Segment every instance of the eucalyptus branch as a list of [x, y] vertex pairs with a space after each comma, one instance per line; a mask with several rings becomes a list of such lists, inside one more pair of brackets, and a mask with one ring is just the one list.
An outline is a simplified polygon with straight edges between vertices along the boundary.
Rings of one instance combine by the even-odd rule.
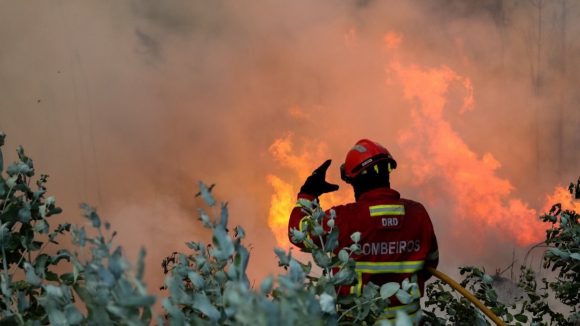
[[[12, 277], [16, 272], [18, 268], [18, 267], [21, 263], [24, 258], [24, 256], [26, 253], [30, 254], [30, 252], [28, 248], [26, 248], [24, 252], [21, 254], [21, 258], [20, 259], [14, 268], [11, 274]], [[32, 240], [33, 242], [36, 236], [36, 232], [33, 236]], [[29, 260], [30, 262], [30, 257]]]
[[[343, 312], [341, 316], [339, 317], [337, 321], [339, 321], [349, 312], [358, 307], [358, 305], [354, 305], [354, 306]], [[370, 303], [371, 304], [383, 298], [379, 297], [378, 298], [372, 299], [372, 300], [361, 303], [361, 305], [362, 305]], [[354, 320], [358, 320], [358, 316], [357, 318]]]
[[2, 210], [2, 214], [3, 213], [6, 207], [8, 200], [9, 202], [10, 193], [13, 189], [15, 185], [15, 183], [9, 190], [6, 196]]

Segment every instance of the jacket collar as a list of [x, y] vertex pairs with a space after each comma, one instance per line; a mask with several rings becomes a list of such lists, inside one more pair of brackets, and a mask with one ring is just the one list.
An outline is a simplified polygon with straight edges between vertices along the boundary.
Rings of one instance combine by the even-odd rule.
[[372, 190], [370, 190], [360, 195], [360, 197], [358, 201], [359, 202], [367, 200], [372, 200], [383, 197], [384, 198], [396, 199], [400, 199], [400, 193], [393, 189], [384, 187], [380, 187]]

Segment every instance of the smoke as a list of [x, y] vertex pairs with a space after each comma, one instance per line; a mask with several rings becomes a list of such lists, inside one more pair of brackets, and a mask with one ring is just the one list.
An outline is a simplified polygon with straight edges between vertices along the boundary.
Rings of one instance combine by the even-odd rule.
[[[258, 281], [269, 273], [278, 272], [272, 248], [278, 244], [268, 224], [272, 194], [276, 193], [270, 182], [290, 186], [297, 191], [308, 173], [328, 158], [334, 159], [327, 179], [342, 186], [335, 198], [327, 200], [328, 206], [352, 197], [346, 184], [341, 183], [337, 169], [349, 148], [362, 137], [383, 143], [400, 163], [390, 182], [404, 196], [424, 203], [433, 218], [442, 248], [442, 271], [451, 271], [461, 264], [489, 264], [492, 269], [511, 263], [511, 250], [526, 251], [518, 242], [517, 222], [510, 222], [509, 232], [496, 224], [481, 224], [460, 211], [473, 200], [456, 201], [447, 182], [457, 176], [443, 166], [429, 163], [430, 158], [451, 159], [439, 150], [449, 144], [433, 143], [419, 126], [429, 126], [430, 119], [417, 125], [416, 115], [421, 109], [421, 84], [410, 96], [398, 67], [425, 72], [450, 71], [463, 82], [451, 82], [442, 96], [439, 121], [445, 123], [463, 149], [454, 159], [467, 159], [459, 154], [471, 155], [472, 172], [480, 184], [469, 185], [475, 190], [495, 184], [505, 186], [506, 191], [485, 192], [475, 201], [500, 207], [490, 212], [498, 220], [515, 207], [530, 213], [517, 219], [531, 219], [544, 210], [544, 199], [558, 185], [577, 179], [580, 141], [578, 97], [574, 91], [580, 73], [574, 63], [579, 50], [574, 36], [579, 26], [575, 13], [580, 9], [573, 1], [547, 2], [540, 10], [536, 1], [410, 1], [400, 2], [266, 1], [256, 2], [135, 0], [126, 2], [104, 1], [89, 3], [63, 2], [31, 4], [5, 1], [0, 17], [0, 130], [8, 134], [4, 160], [15, 158], [10, 149], [22, 144], [41, 172], [49, 174], [49, 191], [66, 211], [60, 219], [82, 223], [75, 206], [81, 201], [100, 206], [99, 213], [119, 231], [119, 240], [135, 258], [140, 245], [149, 250], [147, 275], [151, 291], [163, 282], [161, 259], [173, 251], [184, 250], [184, 241], [209, 238], [197, 219], [197, 180], [214, 183], [217, 200], [230, 201], [231, 223], [243, 225], [252, 246], [250, 278]], [[285, 158], [310, 158], [314, 161], [287, 163], [273, 152], [272, 145], [291, 134], [292, 148]], [[419, 167], [446, 173], [417, 182]], [[309, 144], [325, 144], [310, 153]], [[494, 231], [505, 239], [494, 243]]]

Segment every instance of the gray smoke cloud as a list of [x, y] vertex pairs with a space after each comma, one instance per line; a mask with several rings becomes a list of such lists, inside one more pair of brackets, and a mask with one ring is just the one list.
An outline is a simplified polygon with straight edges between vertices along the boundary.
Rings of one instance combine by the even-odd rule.
[[[335, 159], [328, 178], [338, 184], [338, 168], [348, 149], [360, 138], [374, 139], [388, 147], [402, 165], [393, 176], [393, 186], [405, 196], [428, 203], [427, 189], [441, 186], [440, 181], [414, 186], [404, 149], [397, 140], [411, 125], [412, 102], [403, 98], [401, 86], [384, 72], [393, 59], [432, 70], [445, 66], [473, 82], [475, 110], [459, 114], [462, 98], [451, 89], [443, 115], [471, 150], [479, 155], [490, 152], [501, 164], [497, 176], [510, 181], [515, 188], [511, 195], [540, 209], [542, 197], [558, 184], [577, 179], [580, 154], [579, 98], [574, 90], [580, 76], [576, 63], [579, 47], [576, 38], [578, 5], [571, 1], [522, 1], [406, 1], [402, 2], [264, 1], [257, 2], [136, 0], [132, 1], [66, 2], [59, 1], [36, 3], [3, 1], [0, 19], [0, 129], [8, 135], [4, 156], [9, 163], [15, 156], [10, 149], [22, 144], [41, 172], [50, 174], [49, 191], [66, 210], [60, 219], [82, 223], [75, 205], [82, 201], [99, 206], [99, 211], [119, 232], [121, 242], [133, 258], [142, 244], [149, 250], [147, 276], [152, 291], [163, 282], [160, 261], [174, 251], [186, 251], [185, 241], [210, 238], [197, 220], [197, 180], [217, 184], [214, 191], [219, 200], [229, 201], [233, 224], [242, 224], [252, 245], [251, 278], [258, 280], [278, 270], [272, 248], [277, 244], [266, 223], [272, 190], [266, 181], [266, 174], [280, 175], [297, 189], [303, 181], [293, 171], [278, 164], [268, 150], [272, 143], [292, 131], [297, 148], [305, 138], [328, 143], [328, 157]], [[443, 272], [453, 272], [458, 264], [487, 264], [494, 268], [510, 264], [512, 248], [525, 253], [508, 238], [499, 246], [489, 234], [479, 241], [487, 250], [475, 249], [466, 233], [461, 238], [446, 230], [453, 218], [443, 206], [428, 207], [440, 234]], [[384, 37], [390, 32], [400, 33], [403, 39], [397, 58], [385, 45]], [[469, 253], [471, 248], [482, 255], [474, 261]], [[457, 253], [457, 242], [466, 250]]]

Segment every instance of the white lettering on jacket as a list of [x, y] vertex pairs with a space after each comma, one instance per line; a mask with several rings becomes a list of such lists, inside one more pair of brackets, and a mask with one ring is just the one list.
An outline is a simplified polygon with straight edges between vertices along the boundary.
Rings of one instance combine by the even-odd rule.
[[420, 249], [420, 240], [409, 240], [407, 241], [399, 241], [383, 242], [365, 243], [359, 246], [362, 250], [364, 255], [388, 255], [399, 254], [407, 252], [418, 252]]
[[398, 218], [391, 218], [383, 217], [381, 220], [382, 225], [383, 227], [390, 226], [397, 226], [398, 224]]

